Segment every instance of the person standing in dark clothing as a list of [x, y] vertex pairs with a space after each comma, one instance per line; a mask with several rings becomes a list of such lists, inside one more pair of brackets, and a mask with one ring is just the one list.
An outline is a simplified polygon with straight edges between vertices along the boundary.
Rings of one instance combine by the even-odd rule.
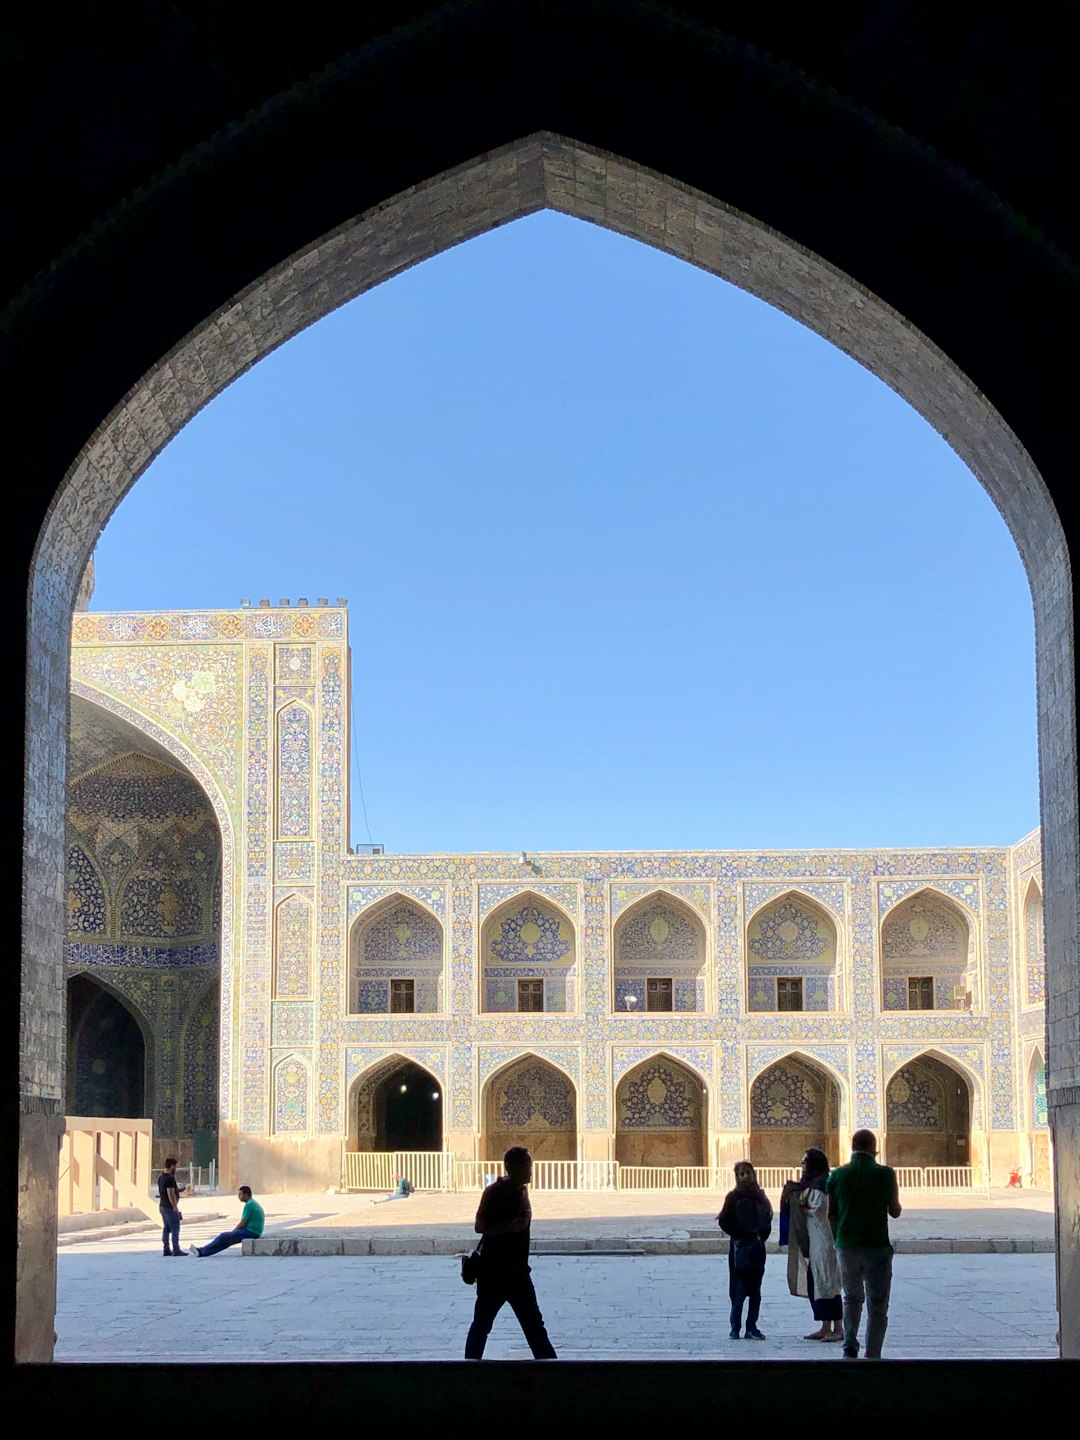
[[479, 1248], [480, 1258], [474, 1315], [465, 1346], [465, 1359], [481, 1359], [495, 1318], [504, 1305], [509, 1302], [536, 1359], [557, 1359], [539, 1311], [529, 1265], [531, 1208], [526, 1188], [532, 1177], [532, 1158], [526, 1147], [514, 1146], [504, 1154], [505, 1176], [497, 1180], [484, 1191], [475, 1220], [474, 1230], [483, 1237]]
[[889, 1218], [898, 1219], [902, 1212], [895, 1170], [876, 1161], [877, 1143], [873, 1131], [857, 1130], [851, 1139], [851, 1163], [833, 1170], [827, 1180], [828, 1216], [839, 1258], [844, 1295], [843, 1312], [843, 1355], [851, 1360], [859, 1356], [859, 1330], [864, 1303], [868, 1310], [865, 1345], [866, 1359], [880, 1359], [887, 1328], [891, 1287], [893, 1251], [889, 1234]]
[[178, 1161], [173, 1157], [166, 1157], [162, 1174], [158, 1178], [159, 1206], [163, 1227], [162, 1233], [163, 1253], [165, 1257], [184, 1255], [179, 1246], [179, 1237], [182, 1215], [179, 1206], [179, 1195], [187, 1186], [178, 1186], [175, 1174]]
[[746, 1338], [761, 1340], [766, 1338], [757, 1327], [761, 1298], [761, 1288], [766, 1260], [765, 1242], [771, 1232], [773, 1213], [771, 1204], [758, 1183], [753, 1165], [747, 1161], [740, 1161], [733, 1167], [737, 1186], [727, 1194], [717, 1219], [721, 1229], [731, 1238], [728, 1251], [730, 1312], [730, 1339], [740, 1338], [744, 1302], [746, 1306]]

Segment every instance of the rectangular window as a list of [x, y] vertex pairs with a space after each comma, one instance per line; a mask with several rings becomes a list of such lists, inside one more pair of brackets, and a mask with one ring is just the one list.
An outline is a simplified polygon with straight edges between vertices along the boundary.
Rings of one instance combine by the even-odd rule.
[[801, 977], [787, 977], [777, 979], [777, 1010], [782, 1011], [803, 1011], [803, 982]]
[[669, 978], [649, 978], [646, 983], [647, 1011], [654, 1011], [671, 1012], [673, 1008], [673, 981]]
[[413, 1013], [415, 1009], [415, 992], [414, 979], [396, 979], [391, 981], [391, 1013]]
[[908, 1010], [931, 1010], [935, 1008], [934, 989], [933, 977], [908, 977]]
[[543, 980], [519, 980], [517, 984], [518, 996], [518, 1011], [523, 1012], [543, 1012], [544, 1005]]

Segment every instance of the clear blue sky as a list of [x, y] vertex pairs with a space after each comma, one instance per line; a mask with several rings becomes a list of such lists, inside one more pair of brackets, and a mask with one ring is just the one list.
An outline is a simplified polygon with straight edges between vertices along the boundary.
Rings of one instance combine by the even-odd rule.
[[[1008, 844], [1038, 823], [1032, 616], [1028, 587], [1011, 537], [983, 490], [945, 444], [902, 400], [836, 349], [763, 303], [679, 261], [575, 220], [543, 213], [471, 242], [394, 279], [308, 330], [227, 390], [172, 442], [114, 516], [99, 545], [94, 609], [216, 608], [266, 596], [349, 598], [356, 748], [372, 836], [393, 851]], [[353, 839], [368, 838], [354, 780]]]

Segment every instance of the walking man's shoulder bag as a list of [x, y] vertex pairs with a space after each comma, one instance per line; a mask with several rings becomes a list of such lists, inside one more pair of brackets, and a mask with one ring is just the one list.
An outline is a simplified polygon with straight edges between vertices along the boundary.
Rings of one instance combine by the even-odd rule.
[[481, 1248], [477, 1247], [467, 1254], [461, 1256], [461, 1278], [468, 1286], [477, 1283], [483, 1260]]

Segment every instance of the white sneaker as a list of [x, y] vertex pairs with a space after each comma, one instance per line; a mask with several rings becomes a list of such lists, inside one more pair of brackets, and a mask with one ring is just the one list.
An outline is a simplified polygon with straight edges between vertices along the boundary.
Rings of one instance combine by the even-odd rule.
[[200, 1258], [200, 1253], [197, 1247], [189, 1245], [187, 1253], [191, 1258]]

